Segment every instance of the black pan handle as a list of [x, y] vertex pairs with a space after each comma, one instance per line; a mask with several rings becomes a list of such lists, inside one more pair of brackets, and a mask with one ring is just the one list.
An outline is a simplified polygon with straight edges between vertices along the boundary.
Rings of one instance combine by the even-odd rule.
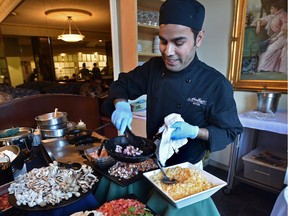
[[124, 132], [125, 135], [130, 145], [135, 146], [137, 146], [137, 139], [136, 137], [128, 127], [127, 126]]
[[102, 150], [105, 144], [108, 140], [109, 139], [104, 139], [106, 140], [102, 140], [101, 145], [97, 152], [98, 157], [100, 157]]
[[153, 136], [152, 141], [155, 142], [157, 140], [161, 140], [162, 138], [162, 131], [161, 133], [157, 133], [157, 134]]
[[101, 140], [99, 138], [93, 137], [88, 137], [81, 139], [77, 141], [73, 144], [75, 144], [75, 146], [89, 144], [96, 142], [100, 142]]

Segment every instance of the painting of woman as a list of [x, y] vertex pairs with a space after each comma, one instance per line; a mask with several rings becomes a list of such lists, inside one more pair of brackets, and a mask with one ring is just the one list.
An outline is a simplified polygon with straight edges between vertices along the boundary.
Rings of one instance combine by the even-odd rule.
[[259, 54], [259, 60], [257, 70], [257, 72], [267, 72], [265, 71], [274, 72], [278, 72], [287, 73], [287, 13], [281, 4], [280, 0], [279, 2], [275, 2], [271, 3], [270, 10], [270, 14], [262, 17], [254, 21], [250, 26], [256, 26], [256, 34], [259, 34], [263, 27], [268, 35], [268, 40], [266, 40], [267, 45], [267, 49]]

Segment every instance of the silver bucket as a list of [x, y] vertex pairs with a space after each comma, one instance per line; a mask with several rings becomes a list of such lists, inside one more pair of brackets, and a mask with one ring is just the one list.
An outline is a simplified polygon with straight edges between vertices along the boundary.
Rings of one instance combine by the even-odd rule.
[[258, 93], [257, 94], [258, 100], [257, 107], [257, 111], [260, 111], [266, 113], [274, 113], [277, 111], [280, 95], [281, 97], [281, 93], [269, 92], [260, 92]]

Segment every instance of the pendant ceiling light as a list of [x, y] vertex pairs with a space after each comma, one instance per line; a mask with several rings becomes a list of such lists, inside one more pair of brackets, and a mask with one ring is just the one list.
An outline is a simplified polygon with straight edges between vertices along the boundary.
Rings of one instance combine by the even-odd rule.
[[[64, 28], [63, 33], [60, 35], [58, 37], [59, 40], [62, 40], [66, 42], [78, 42], [83, 40], [85, 36], [81, 34], [79, 30], [75, 24], [74, 23], [71, 16], [66, 17], [68, 18], [66, 24], [67, 25], [68, 23], [68, 33], [65, 33], [66, 28]], [[76, 29], [78, 34], [73, 34], [71, 28], [73, 25]]]

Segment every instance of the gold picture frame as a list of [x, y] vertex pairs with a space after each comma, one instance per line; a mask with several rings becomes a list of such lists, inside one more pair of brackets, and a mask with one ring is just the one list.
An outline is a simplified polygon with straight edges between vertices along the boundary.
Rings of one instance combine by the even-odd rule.
[[[256, 43], [250, 41], [251, 37], [247, 37], [248, 30], [253, 33], [253, 26], [251, 30], [248, 24], [249, 18], [253, 12], [248, 7], [248, 3], [249, 5], [253, 4], [253, 8], [255, 9], [255, 4], [260, 2], [262, 8], [261, 0], [235, 0], [234, 15], [233, 26], [232, 31], [231, 42], [231, 46], [230, 61], [228, 78], [232, 84], [235, 90], [252, 91], [256, 91], [266, 90], [278, 92], [287, 93], [287, 73], [282, 73], [278, 72], [273, 74], [272, 71], [267, 73], [263, 72], [261, 73], [250, 71], [248, 67], [244, 68], [245, 64], [244, 65], [245, 61], [251, 59], [250, 64], [252, 61], [251, 46]], [[250, 54], [247, 55], [247, 49], [246, 52], [246, 57], [244, 47], [250, 42]], [[268, 77], [268, 73], [272, 76], [275, 76], [272, 78]], [[253, 17], [254, 21], [257, 18]], [[256, 28], [254, 27], [254, 33]], [[254, 53], [253, 55], [258, 56]], [[245, 75], [244, 71], [247, 72]], [[262, 78], [267, 75], [267, 77]], [[247, 64], [249, 67], [249, 63]]]

